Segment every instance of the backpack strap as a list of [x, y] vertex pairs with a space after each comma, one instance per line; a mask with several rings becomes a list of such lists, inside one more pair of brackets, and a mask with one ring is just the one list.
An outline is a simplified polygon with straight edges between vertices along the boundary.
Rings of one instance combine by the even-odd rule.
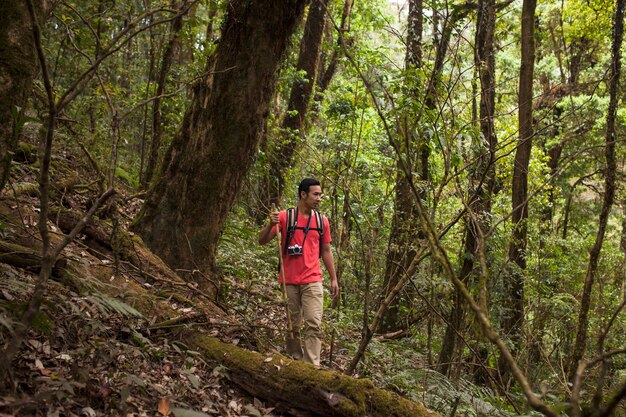
[[316, 210], [314, 210], [319, 237], [319, 256], [321, 259], [322, 255], [322, 249], [323, 239], [324, 229], [323, 216]]
[[[297, 208], [293, 208], [286, 209], [286, 225], [287, 231], [285, 244], [283, 248], [283, 254], [286, 255], [287, 253], [287, 249], [297, 229], [306, 229], [297, 226], [298, 217], [298, 213]], [[324, 227], [323, 216], [317, 210], [313, 210], [312, 214], [316, 220], [316, 228], [311, 228], [309, 229], [317, 230], [319, 235], [319, 256], [321, 259], [322, 253], [322, 247], [324, 231]]]
[[286, 210], [286, 225], [287, 231], [285, 244], [283, 250], [284, 255], [288, 254], [287, 253], [287, 249], [295, 233], [296, 228], [297, 224], [297, 209], [292, 207]]

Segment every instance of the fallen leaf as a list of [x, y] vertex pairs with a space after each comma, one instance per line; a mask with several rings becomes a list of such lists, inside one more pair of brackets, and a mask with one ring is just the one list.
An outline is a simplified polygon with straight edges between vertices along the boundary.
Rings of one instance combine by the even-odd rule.
[[95, 412], [91, 407], [86, 407], [81, 410], [81, 414], [79, 415], [86, 417], [96, 417], [96, 413]]
[[172, 410], [175, 416], [178, 417], [212, 417], [207, 414], [200, 412], [199, 412], [192, 410], [177, 408], [173, 408]]
[[158, 406], [158, 411], [161, 415], [166, 416], [168, 416], [171, 412], [170, 407], [170, 403], [169, 399], [165, 398], [161, 398], [159, 401]]
[[172, 364], [170, 363], [164, 363], [163, 368], [163, 372], [166, 374], [170, 374], [172, 371]]
[[231, 409], [237, 412], [239, 412], [240, 407], [238, 403], [234, 400], [231, 400], [228, 405]]
[[254, 417], [262, 417], [262, 415], [260, 411], [256, 408], [253, 406], [248, 404], [248, 405], [245, 406], [246, 413]]

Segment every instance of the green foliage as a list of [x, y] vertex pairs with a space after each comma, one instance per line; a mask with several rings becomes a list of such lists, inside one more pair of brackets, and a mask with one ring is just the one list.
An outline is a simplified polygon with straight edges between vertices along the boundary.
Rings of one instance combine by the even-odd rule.
[[570, 0], [565, 3], [563, 11], [564, 33], [566, 41], [573, 42], [582, 39], [588, 39], [595, 42], [603, 43], [610, 38], [612, 23], [612, 16], [614, 8], [614, 2], [607, 0]]
[[139, 318], [143, 317], [141, 313], [131, 306], [119, 300], [119, 299], [110, 297], [100, 293], [97, 293], [90, 297], [90, 299], [94, 304], [94, 305], [104, 312], [111, 314], [118, 314], [125, 317], [132, 317]]

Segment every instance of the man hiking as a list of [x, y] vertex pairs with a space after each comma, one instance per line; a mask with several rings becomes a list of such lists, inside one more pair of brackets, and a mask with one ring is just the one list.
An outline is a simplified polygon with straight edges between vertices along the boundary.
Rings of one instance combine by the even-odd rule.
[[[287, 353], [298, 360], [302, 359], [319, 367], [320, 362], [321, 342], [321, 323], [323, 308], [322, 272], [319, 261], [320, 256], [331, 278], [331, 293], [333, 298], [339, 294], [339, 290], [330, 243], [331, 237], [328, 219], [317, 212], [322, 196], [321, 182], [311, 178], [305, 178], [300, 183], [298, 189], [299, 200], [296, 207], [282, 211], [270, 213], [270, 222], [260, 231], [258, 239], [260, 244], [268, 244], [276, 235], [276, 225], [278, 225], [282, 238], [282, 252], [280, 258], [284, 277], [279, 272], [279, 282], [285, 282], [292, 330], [286, 337]], [[304, 319], [304, 347], [300, 340], [300, 327]]]

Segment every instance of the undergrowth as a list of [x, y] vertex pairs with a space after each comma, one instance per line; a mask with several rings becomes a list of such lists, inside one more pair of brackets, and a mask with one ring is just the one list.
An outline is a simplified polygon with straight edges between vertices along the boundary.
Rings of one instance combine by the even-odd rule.
[[[428, 362], [424, 336], [420, 334], [420, 328], [412, 334], [399, 340], [378, 341], [375, 337], [369, 344], [367, 353], [357, 370], [358, 376], [370, 378], [379, 387], [394, 391], [412, 400], [423, 402], [426, 407], [444, 416], [505, 417], [520, 415], [534, 416], [540, 414], [529, 411], [516, 412], [509, 402], [488, 388], [479, 386], [461, 378], [451, 379], [432, 369]], [[256, 225], [240, 207], [229, 219], [221, 241], [218, 262], [221, 269], [228, 277], [225, 293], [229, 305], [242, 321], [251, 324], [265, 323], [271, 331], [259, 332], [258, 337], [267, 339], [258, 346], [282, 350], [285, 314], [281, 304], [281, 291], [276, 274], [278, 254], [275, 241], [265, 246], [258, 245], [257, 236], [262, 226]], [[330, 310], [330, 296], [327, 288], [325, 294], [324, 330], [322, 360], [324, 366], [344, 372], [357, 349], [363, 324], [362, 310], [354, 310], [347, 306]], [[523, 404], [523, 399], [514, 393], [509, 398], [515, 404]], [[325, 284], [329, 283], [325, 272]]]

